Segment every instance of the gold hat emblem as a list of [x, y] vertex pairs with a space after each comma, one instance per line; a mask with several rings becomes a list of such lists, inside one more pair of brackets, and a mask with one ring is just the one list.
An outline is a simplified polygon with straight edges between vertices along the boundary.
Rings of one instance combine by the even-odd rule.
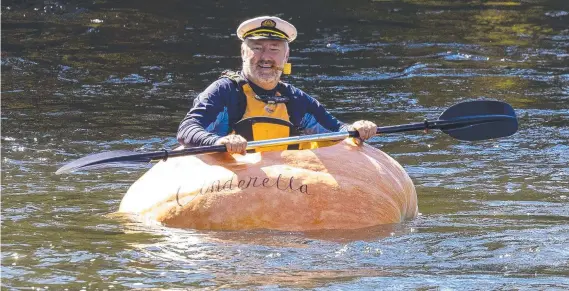
[[269, 27], [274, 28], [276, 26], [276, 22], [274, 20], [270, 19], [265, 19], [267, 20], [262, 21], [261, 26], [264, 27]]

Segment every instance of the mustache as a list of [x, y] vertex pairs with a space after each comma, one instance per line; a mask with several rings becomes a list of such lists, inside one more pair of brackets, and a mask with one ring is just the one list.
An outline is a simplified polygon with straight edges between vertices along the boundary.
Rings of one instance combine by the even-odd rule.
[[270, 64], [272, 69], [273, 69], [277, 71], [283, 71], [284, 69], [284, 67], [279, 67], [272, 61], [261, 61], [254, 63], [256, 64], [251, 64], [247, 62], [244, 61], [243, 63], [243, 67], [253, 68], [254, 67], [264, 64]]

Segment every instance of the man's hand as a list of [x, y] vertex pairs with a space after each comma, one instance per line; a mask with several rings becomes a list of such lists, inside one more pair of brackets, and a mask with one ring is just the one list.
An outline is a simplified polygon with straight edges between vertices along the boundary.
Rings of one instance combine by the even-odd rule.
[[378, 126], [374, 123], [369, 121], [364, 120], [360, 120], [360, 121], [355, 122], [351, 127], [359, 133], [359, 138], [355, 139], [357, 145], [362, 145], [364, 141], [376, 135], [377, 127]]
[[215, 145], [225, 145], [228, 153], [231, 154], [237, 153], [238, 154], [246, 154], [247, 143], [246, 139], [239, 135], [231, 134], [232, 135], [225, 136], [216, 141]]

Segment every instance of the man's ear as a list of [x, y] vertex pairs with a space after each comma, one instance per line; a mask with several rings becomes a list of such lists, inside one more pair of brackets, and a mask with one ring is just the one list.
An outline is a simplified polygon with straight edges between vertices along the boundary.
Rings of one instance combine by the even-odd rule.
[[285, 63], [287, 63], [289, 59], [290, 51], [291, 50], [287, 48], [287, 50], [285, 56]]
[[243, 41], [241, 45], [241, 55], [242, 61], [245, 61], [245, 46], [247, 45], [246, 42], [247, 41]]

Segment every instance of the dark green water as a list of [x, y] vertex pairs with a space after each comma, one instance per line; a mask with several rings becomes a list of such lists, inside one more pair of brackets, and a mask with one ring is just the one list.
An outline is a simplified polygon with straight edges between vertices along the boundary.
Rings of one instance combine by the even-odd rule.
[[[92, 290], [145, 288], [168, 289], [271, 289], [466, 290], [563, 290], [569, 287], [569, 3], [565, 0], [489, 1], [297, 1], [166, 1], [2, 1], [2, 113], [2, 218], [2, 289]], [[370, 143], [395, 157], [409, 173], [417, 187], [421, 216], [407, 223], [353, 231], [293, 233], [260, 230], [248, 232], [213, 232], [173, 229], [136, 224], [113, 216], [125, 191], [147, 168], [111, 168], [56, 177], [54, 171], [65, 163], [85, 155], [110, 150], [153, 150], [176, 147], [175, 133], [193, 98], [225, 69], [240, 67], [239, 42], [233, 33], [242, 19], [273, 13], [292, 22], [299, 30], [299, 39], [292, 44], [293, 74], [286, 80], [314, 95], [344, 122], [367, 118], [381, 125], [394, 125], [436, 118], [447, 106], [470, 99], [502, 100], [514, 106], [521, 122], [519, 132], [508, 138], [479, 142], [459, 142], [439, 132], [427, 134], [418, 132], [375, 137]]]

